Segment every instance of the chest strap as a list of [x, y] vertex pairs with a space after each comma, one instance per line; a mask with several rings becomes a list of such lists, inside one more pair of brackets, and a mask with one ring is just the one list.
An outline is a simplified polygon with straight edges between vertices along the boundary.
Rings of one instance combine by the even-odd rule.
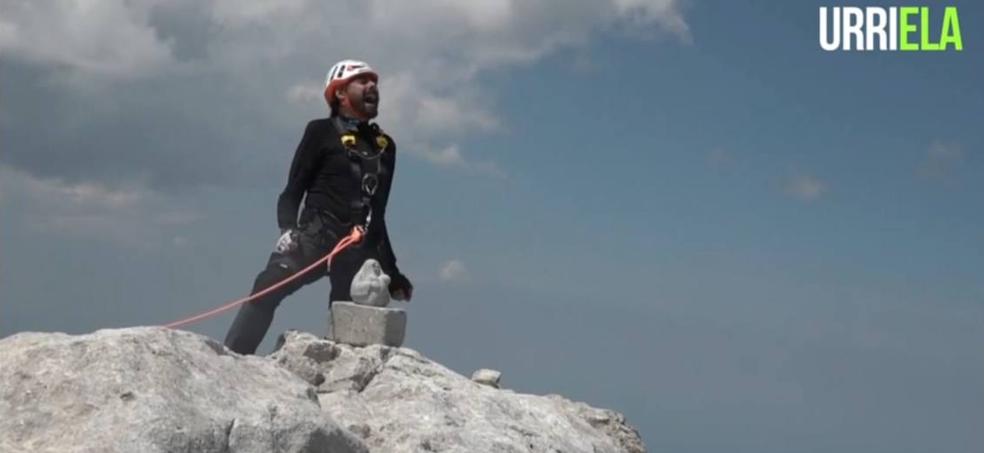
[[[341, 143], [346, 150], [354, 180], [360, 183], [360, 197], [350, 201], [351, 217], [353, 224], [368, 228], [372, 218], [372, 199], [379, 187], [382, 168], [381, 158], [389, 143], [388, 139], [375, 124], [369, 125], [370, 131], [360, 130], [351, 130], [345, 127], [337, 117], [334, 123], [339, 134]], [[360, 140], [366, 132], [371, 132], [374, 137], [374, 143], [370, 143]]]

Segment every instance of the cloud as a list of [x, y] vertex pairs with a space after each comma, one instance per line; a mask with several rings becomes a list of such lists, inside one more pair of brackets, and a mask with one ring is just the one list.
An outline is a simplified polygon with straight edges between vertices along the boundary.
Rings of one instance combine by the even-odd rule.
[[444, 264], [439, 271], [439, 279], [446, 282], [456, 282], [466, 280], [468, 279], [468, 272], [463, 262], [457, 259], [451, 259]]
[[784, 188], [786, 194], [802, 201], [809, 202], [820, 198], [826, 192], [827, 188], [826, 184], [813, 176], [807, 175], [797, 175], [788, 180]]
[[465, 161], [456, 145], [452, 145], [440, 150], [430, 150], [424, 151], [422, 155], [428, 160], [435, 164], [444, 166], [457, 165], [466, 165]]
[[134, 191], [111, 190], [92, 183], [68, 184], [56, 181], [45, 181], [33, 178], [26, 178], [29, 192], [33, 195], [53, 199], [62, 199], [69, 203], [81, 206], [87, 206], [106, 209], [118, 209], [130, 207], [142, 199], [142, 194]]
[[637, 24], [643, 24], [656, 23], [683, 41], [688, 43], [692, 42], [692, 36], [688, 25], [679, 9], [678, 2], [671, 0], [615, 0], [615, 4], [620, 16]]
[[308, 83], [299, 83], [292, 86], [287, 90], [286, 95], [287, 100], [293, 103], [301, 105], [315, 103], [323, 99], [325, 90], [318, 85], [318, 82], [310, 82]]
[[0, 19], [0, 53], [23, 59], [37, 64], [48, 65], [98, 76], [132, 77], [146, 74], [174, 62], [169, 44], [158, 39], [156, 31], [149, 23], [149, 12], [155, 1], [129, 2], [121, 0], [89, 1], [59, 1], [29, 2], [3, 1], [4, 14]]
[[723, 148], [715, 148], [706, 154], [706, 161], [708, 165], [714, 168], [722, 168], [731, 166], [734, 161], [733, 153]]
[[459, 168], [497, 178], [508, 178], [507, 174], [495, 162], [474, 162], [465, 158], [460, 151], [458, 145], [450, 145], [440, 149], [433, 149], [428, 147], [416, 146], [411, 148], [409, 153], [420, 156], [426, 160], [438, 166]]
[[491, 102], [469, 87], [463, 86], [448, 94], [437, 94], [432, 81], [425, 80], [412, 71], [385, 76], [381, 81], [381, 91], [382, 95], [380, 120], [392, 125], [387, 128], [394, 131], [398, 136], [411, 141], [439, 138], [457, 138], [475, 132], [490, 132], [500, 128], [500, 122], [487, 107]]
[[119, 211], [133, 206], [145, 196], [136, 190], [112, 190], [93, 183], [66, 183], [62, 181], [41, 179], [10, 169], [3, 169], [6, 178], [17, 181], [27, 197], [37, 202], [52, 205], [57, 205], [61, 208], [77, 207], [107, 211]]
[[917, 169], [917, 175], [923, 178], [933, 180], [948, 180], [964, 158], [964, 153], [962, 147], [953, 143], [946, 143], [939, 141], [934, 141], [929, 147], [923, 161]]
[[590, 75], [599, 73], [601, 69], [598, 64], [591, 59], [588, 55], [582, 54], [577, 54], [571, 62], [570, 68], [575, 74], [586, 75]]
[[12, 200], [7, 209], [18, 209], [17, 220], [31, 227], [55, 234], [71, 237], [104, 240], [127, 245], [145, 247], [161, 243], [161, 236], [167, 230], [193, 223], [198, 217], [195, 213], [175, 207], [173, 203], [144, 188], [137, 187], [115, 190], [93, 183], [68, 183], [60, 180], [38, 178], [25, 172], [0, 164], [0, 191]]
[[[374, 0], [328, 4], [314, 0], [256, 1], [246, 3], [230, 0], [135, 0], [19, 2], [0, 0], [4, 13], [0, 21], [0, 50], [5, 60], [0, 71], [8, 95], [0, 109], [5, 147], [0, 162], [42, 178], [76, 182], [96, 182], [111, 189], [142, 183], [151, 190], [174, 191], [205, 185], [273, 184], [280, 181], [305, 119], [327, 111], [321, 98], [323, 72], [336, 60], [355, 57], [371, 62], [382, 75], [381, 125], [406, 149], [422, 144], [417, 156], [436, 165], [493, 174], [502, 173], [495, 162], [472, 163], [459, 142], [476, 134], [494, 133], [507, 127], [494, 108], [497, 94], [481, 83], [481, 75], [535, 62], [561, 49], [582, 46], [599, 32], [616, 32], [629, 27], [687, 42], [690, 33], [676, 0], [550, 0], [541, 2], [424, 0], [417, 2]], [[30, 118], [48, 118], [43, 126]], [[436, 142], [438, 153], [426, 151]]]

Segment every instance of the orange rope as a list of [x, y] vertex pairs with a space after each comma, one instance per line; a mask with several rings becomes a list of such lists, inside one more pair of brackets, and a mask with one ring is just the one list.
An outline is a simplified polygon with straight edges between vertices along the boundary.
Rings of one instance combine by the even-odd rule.
[[355, 227], [350, 234], [339, 241], [329, 254], [316, 261], [304, 269], [265, 289], [254, 294], [228, 303], [208, 311], [186, 318], [166, 324], [165, 327], [170, 328], [177, 328], [218, 314], [252, 301], [265, 295], [291, 282], [320, 265], [327, 262], [330, 269], [331, 262], [336, 255], [349, 246], [362, 240], [365, 231], [360, 227]]

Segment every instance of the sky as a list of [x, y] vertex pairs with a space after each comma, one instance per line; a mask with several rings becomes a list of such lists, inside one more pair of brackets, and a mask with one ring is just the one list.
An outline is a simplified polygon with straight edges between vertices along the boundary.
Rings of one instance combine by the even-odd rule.
[[[729, 2], [704, 0], [510, 1], [285, 1], [181, 0], [0, 2], [0, 337], [23, 331], [90, 332], [99, 329], [168, 323], [246, 295], [277, 239], [275, 203], [306, 122], [327, 114], [321, 93], [325, 71], [340, 58], [366, 59], [381, 75], [380, 125], [396, 139], [399, 157], [387, 221], [401, 268], [416, 284], [405, 345], [465, 375], [482, 366], [503, 371], [503, 386], [522, 392], [554, 393], [624, 413], [652, 452], [981, 452], [984, 445], [984, 199], [984, 6], [972, 1], [926, 2], [937, 30], [944, 6], [958, 6], [963, 52], [824, 52], [818, 41], [818, 6], [836, 6], [812, 1]], [[284, 329], [326, 330], [328, 280], [304, 288], [283, 303], [260, 351], [268, 352]], [[221, 340], [233, 316], [231, 312], [187, 328]]]

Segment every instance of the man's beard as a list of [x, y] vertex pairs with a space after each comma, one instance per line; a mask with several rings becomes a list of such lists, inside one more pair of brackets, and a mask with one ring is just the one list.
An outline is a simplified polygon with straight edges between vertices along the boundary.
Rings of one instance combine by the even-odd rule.
[[371, 92], [363, 94], [363, 95], [355, 107], [360, 113], [369, 118], [375, 118], [378, 114], [378, 107], [380, 99], [378, 93]]
[[378, 114], [378, 103], [369, 103], [361, 101], [354, 105], [353, 106], [355, 110], [362, 115], [370, 119], [376, 117]]

